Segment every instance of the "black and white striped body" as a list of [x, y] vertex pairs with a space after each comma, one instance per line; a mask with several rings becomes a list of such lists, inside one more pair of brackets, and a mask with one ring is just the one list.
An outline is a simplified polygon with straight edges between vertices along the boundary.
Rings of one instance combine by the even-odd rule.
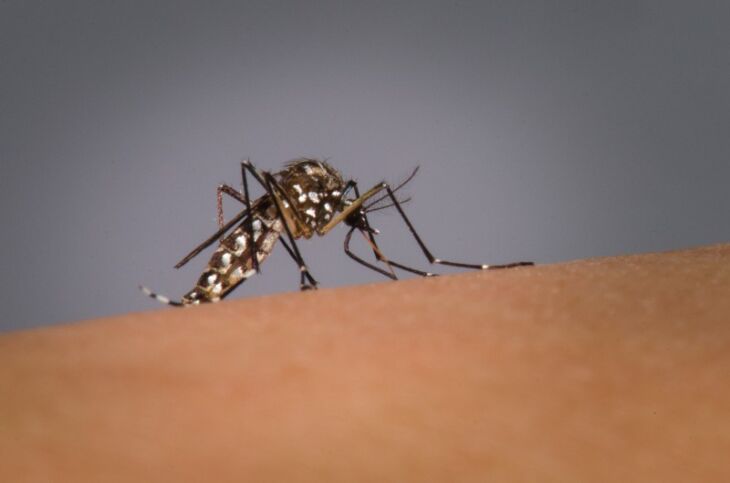
[[[206, 268], [199, 278], [194, 288], [184, 295], [181, 300], [182, 305], [197, 304], [207, 302], [216, 302], [224, 297], [237, 286], [256, 273], [253, 261], [254, 251], [253, 244], [244, 222], [223, 239], [211, 258]], [[278, 219], [269, 218], [257, 213], [252, 220], [254, 239], [256, 243], [255, 255], [259, 263], [263, 262], [271, 252], [283, 229], [283, 223]]]

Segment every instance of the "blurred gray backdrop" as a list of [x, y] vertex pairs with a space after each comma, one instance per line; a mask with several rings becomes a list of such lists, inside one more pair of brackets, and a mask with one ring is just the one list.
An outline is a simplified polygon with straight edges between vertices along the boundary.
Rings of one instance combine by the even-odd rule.
[[[215, 188], [221, 181], [240, 186], [239, 161], [246, 157], [270, 171], [297, 156], [327, 157], [344, 173], [366, 187], [384, 179], [396, 183], [418, 164], [422, 170], [407, 190], [411, 218], [437, 257], [488, 263], [525, 259], [548, 263], [579, 258], [673, 249], [730, 240], [730, 1], [609, 1], [458, 1], [122, 2], [2, 0], [0, 12], [0, 329], [9, 330], [159, 307], [136, 289], [140, 282], [175, 298], [191, 287], [207, 258], [207, 252], [180, 271], [171, 268], [182, 255], [215, 230]], [[323, 287], [381, 281], [381, 277], [351, 262], [341, 250], [344, 228], [301, 244], [303, 254]], [[297, 269], [279, 247], [257, 276], [237, 289], [234, 298], [298, 290]], [[388, 209], [374, 217], [385, 252], [396, 260], [428, 266], [394, 211]], [[232, 216], [239, 207], [228, 202], [226, 211]]]

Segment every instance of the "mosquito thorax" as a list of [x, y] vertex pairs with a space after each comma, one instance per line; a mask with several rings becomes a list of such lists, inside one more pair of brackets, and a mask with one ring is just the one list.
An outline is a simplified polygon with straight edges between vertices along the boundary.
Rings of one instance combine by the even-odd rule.
[[289, 162], [286, 167], [276, 175], [279, 183], [286, 193], [291, 205], [286, 208], [295, 211], [305, 225], [298, 228], [302, 236], [309, 238], [316, 230], [325, 226], [342, 206], [342, 197], [345, 183], [340, 173], [324, 161], [303, 158]]

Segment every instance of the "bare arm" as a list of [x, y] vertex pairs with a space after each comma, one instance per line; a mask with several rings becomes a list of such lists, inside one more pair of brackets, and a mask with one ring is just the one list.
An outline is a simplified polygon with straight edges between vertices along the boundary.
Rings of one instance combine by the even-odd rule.
[[730, 249], [725, 245], [680, 252], [591, 260], [555, 265], [258, 298], [180, 310], [165, 309], [0, 336], [0, 481], [14, 481], [604, 481], [724, 481], [730, 477]]

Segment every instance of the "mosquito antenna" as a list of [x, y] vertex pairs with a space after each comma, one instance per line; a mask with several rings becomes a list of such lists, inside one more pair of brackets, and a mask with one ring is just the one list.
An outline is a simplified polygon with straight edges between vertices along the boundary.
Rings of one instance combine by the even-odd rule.
[[[375, 212], [395, 206], [395, 204], [394, 203], [390, 203], [385, 205], [376, 207], [374, 208], [366, 209], [366, 212], [369, 213]], [[408, 198], [407, 198], [403, 200], [398, 200], [399, 204], [404, 204], [412, 200], [409, 196]]]
[[[402, 182], [391, 191], [394, 193], [396, 192], [412, 180], [415, 176], [419, 170], [420, 166], [416, 166], [412, 173]], [[364, 207], [365, 211], [376, 211], [370, 208], [374, 206], [379, 202], [389, 197], [389, 195], [387, 194], [378, 198]]]

